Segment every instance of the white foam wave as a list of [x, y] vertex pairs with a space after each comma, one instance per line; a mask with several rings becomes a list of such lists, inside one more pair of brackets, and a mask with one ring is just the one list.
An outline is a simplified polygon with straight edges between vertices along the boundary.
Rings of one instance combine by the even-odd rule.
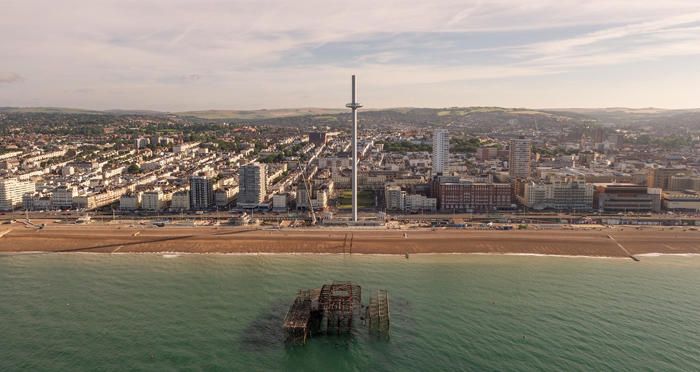
[[698, 253], [664, 253], [652, 252], [650, 253], [646, 253], [638, 254], [635, 256], [648, 257], [657, 257], [668, 256], [687, 257], [696, 257], [700, 256], [700, 254]]

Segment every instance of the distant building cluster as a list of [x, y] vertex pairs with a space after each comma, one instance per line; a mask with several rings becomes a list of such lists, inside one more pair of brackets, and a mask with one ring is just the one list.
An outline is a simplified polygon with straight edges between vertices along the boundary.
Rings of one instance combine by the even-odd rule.
[[[524, 124], [517, 119], [510, 119], [496, 130], [480, 129], [477, 124], [455, 122], [444, 127], [392, 125], [390, 130], [376, 126], [361, 129], [358, 141], [358, 172], [359, 202], [362, 212], [397, 214], [524, 212], [554, 211], [567, 212], [620, 213], [700, 212], [700, 157], [695, 145], [685, 145], [672, 150], [655, 147], [653, 139], [640, 139], [636, 133], [591, 123], [584, 126]], [[48, 142], [44, 137], [9, 136], [0, 154], [0, 211], [97, 210], [106, 213], [184, 213], [198, 211], [259, 211], [297, 215], [314, 211], [342, 214], [348, 212], [348, 192], [352, 184], [351, 140], [348, 129], [314, 126], [307, 132], [296, 129], [246, 125], [216, 127], [217, 135], [201, 136], [195, 131], [138, 131], [139, 124], [151, 128], [149, 121], [129, 123], [128, 130], [106, 132], [102, 134], [68, 135]]]

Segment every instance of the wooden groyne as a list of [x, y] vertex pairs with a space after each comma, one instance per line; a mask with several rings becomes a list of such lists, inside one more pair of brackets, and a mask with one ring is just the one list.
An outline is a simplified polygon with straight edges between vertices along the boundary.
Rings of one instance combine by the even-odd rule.
[[612, 240], [618, 247], [622, 249], [625, 254], [630, 258], [635, 261], [639, 263], [640, 259], [633, 255], [621, 244], [611, 235], [607, 234], [608, 238]]

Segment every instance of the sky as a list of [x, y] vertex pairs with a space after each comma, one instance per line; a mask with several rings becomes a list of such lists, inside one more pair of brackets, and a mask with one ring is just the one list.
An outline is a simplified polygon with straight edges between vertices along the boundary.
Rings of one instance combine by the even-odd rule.
[[3, 0], [0, 4], [0, 106], [44, 106], [95, 109], [142, 109], [167, 111], [309, 107], [342, 108], [350, 99], [350, 75], [358, 75], [358, 99], [367, 108], [404, 107], [495, 106], [541, 108], [574, 107], [633, 107], [700, 108], [700, 0], [475, 0], [463, 1], [441, 0], [296, 0]]

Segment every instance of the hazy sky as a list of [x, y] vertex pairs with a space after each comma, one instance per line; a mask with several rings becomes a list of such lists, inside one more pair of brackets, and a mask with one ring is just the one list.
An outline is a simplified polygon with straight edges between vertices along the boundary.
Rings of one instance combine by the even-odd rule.
[[102, 109], [119, 108], [168, 110], [277, 108], [282, 107], [343, 107], [349, 99], [350, 74], [358, 74], [359, 99], [367, 107], [421, 106], [426, 107], [488, 105], [530, 107], [591, 107], [614, 106], [683, 108], [700, 106], [700, 0], [490, 0], [486, 1], [416, 0], [82, 0], [2, 0], [0, 7], [0, 106], [61, 106]]

